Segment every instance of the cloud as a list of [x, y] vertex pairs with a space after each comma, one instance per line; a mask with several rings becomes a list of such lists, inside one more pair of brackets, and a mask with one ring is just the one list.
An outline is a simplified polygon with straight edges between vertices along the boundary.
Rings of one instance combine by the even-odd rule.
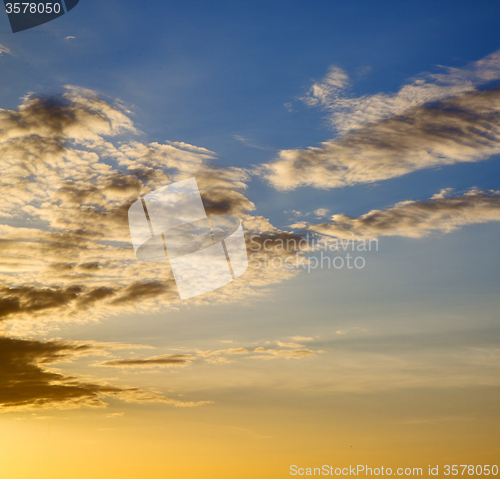
[[437, 73], [423, 73], [414, 78], [396, 93], [381, 93], [356, 97], [347, 95], [346, 91], [352, 84], [346, 72], [337, 66], [331, 66], [326, 76], [319, 82], [315, 82], [306, 94], [301, 100], [308, 106], [321, 106], [329, 112], [329, 119], [331, 126], [342, 132], [361, 127], [366, 124], [403, 113], [407, 110], [429, 103], [456, 96], [469, 91], [480, 85], [500, 79], [500, 51], [497, 51], [476, 62], [471, 62], [463, 68], [440, 67], [443, 72]]
[[[251, 214], [255, 207], [245, 194], [250, 175], [243, 168], [222, 168], [213, 164], [215, 154], [207, 149], [182, 142], [143, 142], [130, 117], [130, 113], [121, 101], [107, 102], [92, 91], [76, 87], [67, 87], [59, 96], [47, 97], [34, 94], [27, 95], [16, 110], [0, 110], [0, 189], [1, 242], [0, 265], [0, 302], [3, 306], [0, 318], [16, 334], [30, 334], [30, 327], [12, 323], [19, 319], [36, 321], [38, 333], [43, 323], [97, 319], [122, 311], [151, 311], [167, 307], [179, 301], [176, 285], [169, 265], [137, 262], [131, 245], [127, 213], [130, 205], [139, 197], [172, 182], [195, 176], [208, 214], [228, 214], [241, 218], [247, 235], [254, 235], [256, 242], [291, 235], [276, 229], [266, 218]], [[295, 275], [296, 271], [278, 271], [272, 268], [250, 269], [237, 281], [191, 302], [229, 301], [266, 293], [264, 287]], [[282, 255], [283, 251], [268, 251], [267, 255]]]
[[410, 108], [399, 114], [373, 122], [309, 149], [282, 150], [275, 161], [260, 167], [256, 170], [267, 179], [271, 185], [280, 190], [289, 190], [302, 186], [312, 186], [318, 188], [334, 188], [362, 183], [370, 183], [404, 175], [417, 170], [463, 162], [473, 162], [480, 161], [500, 152], [500, 88], [483, 91], [474, 90], [439, 102]]
[[303, 223], [295, 226], [300, 226], [321, 234], [347, 239], [352, 238], [375, 238], [381, 236], [399, 236], [417, 238], [434, 233], [447, 233], [467, 225], [485, 223], [495, 221], [500, 221], [500, 191], [494, 191], [484, 192], [473, 188], [461, 196], [444, 197], [451, 192], [447, 189], [425, 201], [405, 201], [397, 204], [385, 210], [373, 210], [359, 217], [351, 217], [342, 214], [332, 215], [332, 223], [310, 224]]
[[105, 417], [108, 418], [120, 417], [124, 415], [126, 413], [122, 412], [117, 412], [115, 413], [111, 413], [106, 415]]
[[[264, 347], [257, 347], [252, 349], [248, 348], [235, 348], [223, 350], [211, 351], [197, 351], [197, 357], [206, 358], [207, 361], [215, 364], [221, 364], [229, 362], [234, 362], [235, 359], [227, 360], [221, 356], [226, 355], [238, 355], [246, 358], [257, 359], [299, 359], [307, 357], [313, 357], [322, 352], [321, 350], [317, 350], [303, 349], [303, 345], [295, 343], [284, 343], [278, 340], [274, 342], [281, 347], [290, 348], [292, 349], [267, 349]], [[269, 343], [270, 341], [265, 342]]]
[[442, 199], [451, 194], [453, 190], [453, 188], [443, 188], [445, 189], [441, 189], [439, 193], [434, 194], [431, 198], [432, 200], [437, 199]]
[[[81, 407], [106, 407], [106, 398], [112, 397], [129, 402], [161, 402], [183, 407], [205, 404], [207, 402], [185, 402], [164, 397], [156, 392], [130, 387], [120, 387], [100, 382], [93, 382], [51, 371], [47, 366], [60, 361], [68, 361], [80, 356], [92, 354], [99, 354], [114, 346], [90, 342], [52, 341], [46, 342], [0, 337], [0, 411], [35, 409], [48, 408], [67, 409]], [[115, 347], [124, 347], [117, 344]]]
[[319, 353], [325, 352], [320, 350], [315, 351], [308, 349], [281, 350], [271, 349], [266, 349], [262, 347], [258, 347], [251, 352], [255, 353], [259, 353], [251, 357], [254, 359], [263, 359], [267, 360], [274, 359], [299, 359], [307, 357], [315, 357]]
[[12, 55], [12, 53], [10, 49], [1, 44], [0, 45], [0, 56], [5, 53], [6, 54]]
[[300, 99], [309, 106], [313, 106], [320, 105], [329, 106], [338, 101], [340, 92], [346, 88], [350, 84], [348, 74], [341, 68], [334, 65], [329, 67], [327, 75], [319, 82], [314, 82], [305, 96]]
[[[93, 366], [104, 367], [113, 367], [125, 369], [174, 367], [195, 366], [206, 363], [218, 366], [237, 362], [238, 360], [253, 359], [300, 359], [316, 356], [324, 351], [319, 350], [305, 349], [303, 344], [277, 341], [265, 341], [265, 345], [273, 343], [284, 349], [265, 348], [261, 346], [255, 347], [240, 347], [212, 350], [189, 349], [183, 348], [182, 353], [172, 353], [146, 357], [116, 358], [93, 364]], [[117, 349], [125, 349], [126, 345], [117, 345], [96, 343], [96, 347], [106, 350]], [[312, 341], [314, 338], [305, 337], [305, 341]]]
[[278, 340], [277, 342], [276, 340], [276, 344], [281, 347], [294, 348], [300, 348], [304, 346], [298, 343], [289, 343], [282, 342]]
[[329, 211], [329, 209], [325, 208], [320, 208], [316, 210], [315, 209], [314, 214], [318, 217], [323, 217], [328, 215]]
[[264, 150], [276, 150], [273, 148], [260, 146], [256, 144], [250, 140], [242, 136], [238, 135], [233, 135], [233, 138], [239, 141], [249, 147]]
[[218, 364], [216, 365], [224, 364], [228, 364], [236, 362], [232, 359], [231, 359], [224, 357], [208, 357], [210, 358], [206, 358], [205, 361], [211, 364]]
[[198, 351], [197, 354], [200, 357], [207, 357], [225, 355], [239, 355], [248, 354], [249, 350], [245, 348], [231, 348], [227, 349], [220, 350], [210, 351], [212, 350], [206, 351]]
[[99, 364], [99, 366], [129, 367], [139, 367], [162, 366], [177, 366], [189, 364], [193, 358], [191, 355], [181, 354], [169, 354], [165, 355], [146, 358], [120, 359], [106, 361]]
[[79, 287], [74, 286], [66, 288], [38, 288], [31, 286], [25, 286], [17, 288], [10, 288], [6, 287], [0, 288], [0, 318], [5, 317], [21, 312], [30, 313], [60, 307], [66, 305], [77, 298], [82, 289]]

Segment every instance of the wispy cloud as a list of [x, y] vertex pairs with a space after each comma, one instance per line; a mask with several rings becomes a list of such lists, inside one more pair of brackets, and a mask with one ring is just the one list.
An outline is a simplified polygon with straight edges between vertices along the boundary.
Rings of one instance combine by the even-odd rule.
[[335, 104], [340, 100], [340, 92], [344, 91], [350, 83], [349, 75], [340, 67], [333, 65], [330, 66], [326, 75], [321, 81], [313, 83], [306, 95], [300, 98], [305, 103], [310, 106], [315, 106], [320, 105], [330, 107]]
[[305, 346], [303, 345], [298, 343], [292, 342], [282, 342], [278, 340], [277, 342], [276, 340], [276, 344], [281, 347], [292, 348], [301, 348]]
[[316, 351], [308, 349], [288, 349], [284, 350], [272, 349], [266, 349], [262, 347], [258, 347], [260, 348], [255, 348], [252, 352], [257, 354], [251, 357], [254, 359], [263, 359], [267, 360], [274, 359], [299, 359], [309, 357], [313, 357], [320, 353], [325, 352], [321, 350]]
[[332, 127], [342, 132], [393, 116], [401, 114], [407, 110], [424, 104], [449, 98], [473, 90], [477, 86], [500, 79], [500, 52], [497, 51], [476, 62], [472, 62], [462, 68], [440, 67], [441, 73], [423, 73], [412, 79], [396, 93], [381, 93], [357, 97], [347, 94], [352, 82], [347, 73], [342, 69], [336, 66], [331, 66], [326, 76], [320, 82], [314, 82], [306, 95], [300, 98], [309, 106], [321, 106], [329, 112], [329, 117]]
[[[209, 362], [222, 363], [228, 362], [222, 359], [225, 355], [238, 355], [245, 358], [258, 359], [299, 359], [307, 357], [313, 357], [325, 351], [318, 350], [304, 349], [303, 345], [295, 343], [285, 343], [278, 340], [273, 342], [279, 346], [288, 349], [276, 349], [272, 348], [266, 349], [265, 347], [261, 346], [253, 348], [237, 348], [214, 351], [198, 351], [198, 356], [204, 358], [222, 358], [219, 360]], [[234, 362], [233, 358], [230, 362]], [[270, 341], [265, 342], [269, 343]]]
[[492, 191], [484, 192], [476, 189], [472, 189], [462, 195], [446, 197], [450, 190], [444, 190], [427, 201], [404, 201], [384, 210], [373, 210], [359, 217], [351, 217], [341, 214], [333, 215], [331, 222], [318, 224], [302, 223], [296, 225], [318, 233], [345, 239], [352, 238], [375, 238], [381, 236], [400, 236], [416, 238], [426, 236], [432, 233], [448, 233], [466, 225], [485, 223], [495, 221], [500, 221], [500, 191]]
[[126, 413], [122, 412], [114, 412], [116, 413], [111, 413], [106, 415], [105, 417], [107, 418], [111, 418], [120, 417], [124, 415]]
[[295, 341], [314, 341], [314, 339], [313, 337], [303, 336], [298, 335], [296, 336], [291, 336], [290, 338]]
[[248, 146], [252, 148], [255, 148], [263, 150], [272, 150], [276, 151], [276, 149], [274, 148], [263, 146], [258, 145], [254, 142], [240, 135], [233, 135], [233, 138]]
[[[252, 347], [242, 347], [211, 350], [189, 350], [182, 353], [168, 354], [157, 356], [142, 358], [135, 357], [110, 360], [96, 364], [96, 366], [107, 366], [123, 368], [150, 367], [177, 366], [183, 366], [203, 362], [216, 365], [233, 363], [240, 359], [298, 359], [315, 356], [325, 351], [309, 349], [305, 349], [302, 344], [286, 342], [276, 340], [274, 341], [266, 341], [265, 344], [273, 343], [284, 349], [266, 348], [262, 346]], [[311, 341], [314, 339], [306, 337], [305, 340]]]
[[245, 348], [239, 347], [241, 348], [232, 348], [220, 350], [197, 351], [197, 355], [200, 357], [207, 357], [225, 355], [239, 355], [248, 354], [249, 350]]
[[12, 53], [10, 49], [1, 44], [0, 45], [0, 57], [3, 54], [7, 54], [12, 55]]

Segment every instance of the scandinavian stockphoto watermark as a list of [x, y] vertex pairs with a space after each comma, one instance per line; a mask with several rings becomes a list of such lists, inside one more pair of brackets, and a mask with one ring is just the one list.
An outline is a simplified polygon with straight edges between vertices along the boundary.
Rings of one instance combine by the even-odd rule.
[[220, 288], [242, 275], [248, 267], [248, 258], [243, 230], [240, 220], [234, 217], [225, 215], [206, 215], [196, 180], [192, 177], [166, 186], [152, 192], [134, 202], [128, 210], [129, 225], [132, 242], [137, 259], [149, 262], [169, 262], [175, 279], [181, 300], [187, 299]]
[[300, 268], [309, 271], [317, 269], [363, 269], [366, 265], [366, 259], [364, 253], [378, 251], [379, 244], [377, 239], [343, 239], [312, 235], [307, 234], [301, 237], [275, 238], [262, 239], [261, 235], [252, 235], [250, 239], [250, 268], [255, 269], [264, 267], [278, 269], [282, 268], [293, 269]]

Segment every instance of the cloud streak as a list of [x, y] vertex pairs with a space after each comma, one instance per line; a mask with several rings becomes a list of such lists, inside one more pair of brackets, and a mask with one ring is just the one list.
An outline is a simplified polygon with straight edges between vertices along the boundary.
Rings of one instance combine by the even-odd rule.
[[119, 359], [107, 361], [100, 363], [99, 366], [129, 367], [137, 367], [160, 366], [177, 366], [189, 364], [193, 358], [191, 355], [181, 354], [169, 354], [147, 358]]
[[494, 191], [484, 192], [476, 189], [472, 189], [463, 195], [447, 197], [445, 195], [451, 193], [447, 190], [443, 190], [432, 198], [426, 201], [404, 201], [384, 210], [373, 210], [359, 217], [351, 217], [341, 214], [333, 215], [331, 222], [317, 224], [301, 223], [294, 226], [308, 229], [317, 233], [344, 239], [355, 238], [375, 238], [381, 236], [397, 236], [417, 238], [429, 235], [433, 233], [448, 233], [467, 225], [478, 224], [496, 221], [500, 221], [500, 191]]

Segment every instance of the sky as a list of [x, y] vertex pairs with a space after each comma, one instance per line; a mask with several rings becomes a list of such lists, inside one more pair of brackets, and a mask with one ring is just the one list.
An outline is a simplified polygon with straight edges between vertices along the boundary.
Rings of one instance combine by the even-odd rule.
[[[13, 34], [6, 13], [0, 13], [0, 466], [8, 479], [51, 478], [280, 478], [308, 468], [362, 466], [392, 468], [438, 468], [442, 478], [447, 464], [498, 465], [500, 448], [498, 403], [500, 398], [499, 252], [500, 228], [500, 3], [493, 1], [283, 2], [149, 2], [81, 0], [73, 10], [49, 23]], [[195, 176], [207, 216], [230, 215], [242, 222], [249, 268], [231, 283], [204, 294], [181, 301], [171, 264], [139, 261], [134, 253], [128, 221], [129, 206], [153, 191]]]

